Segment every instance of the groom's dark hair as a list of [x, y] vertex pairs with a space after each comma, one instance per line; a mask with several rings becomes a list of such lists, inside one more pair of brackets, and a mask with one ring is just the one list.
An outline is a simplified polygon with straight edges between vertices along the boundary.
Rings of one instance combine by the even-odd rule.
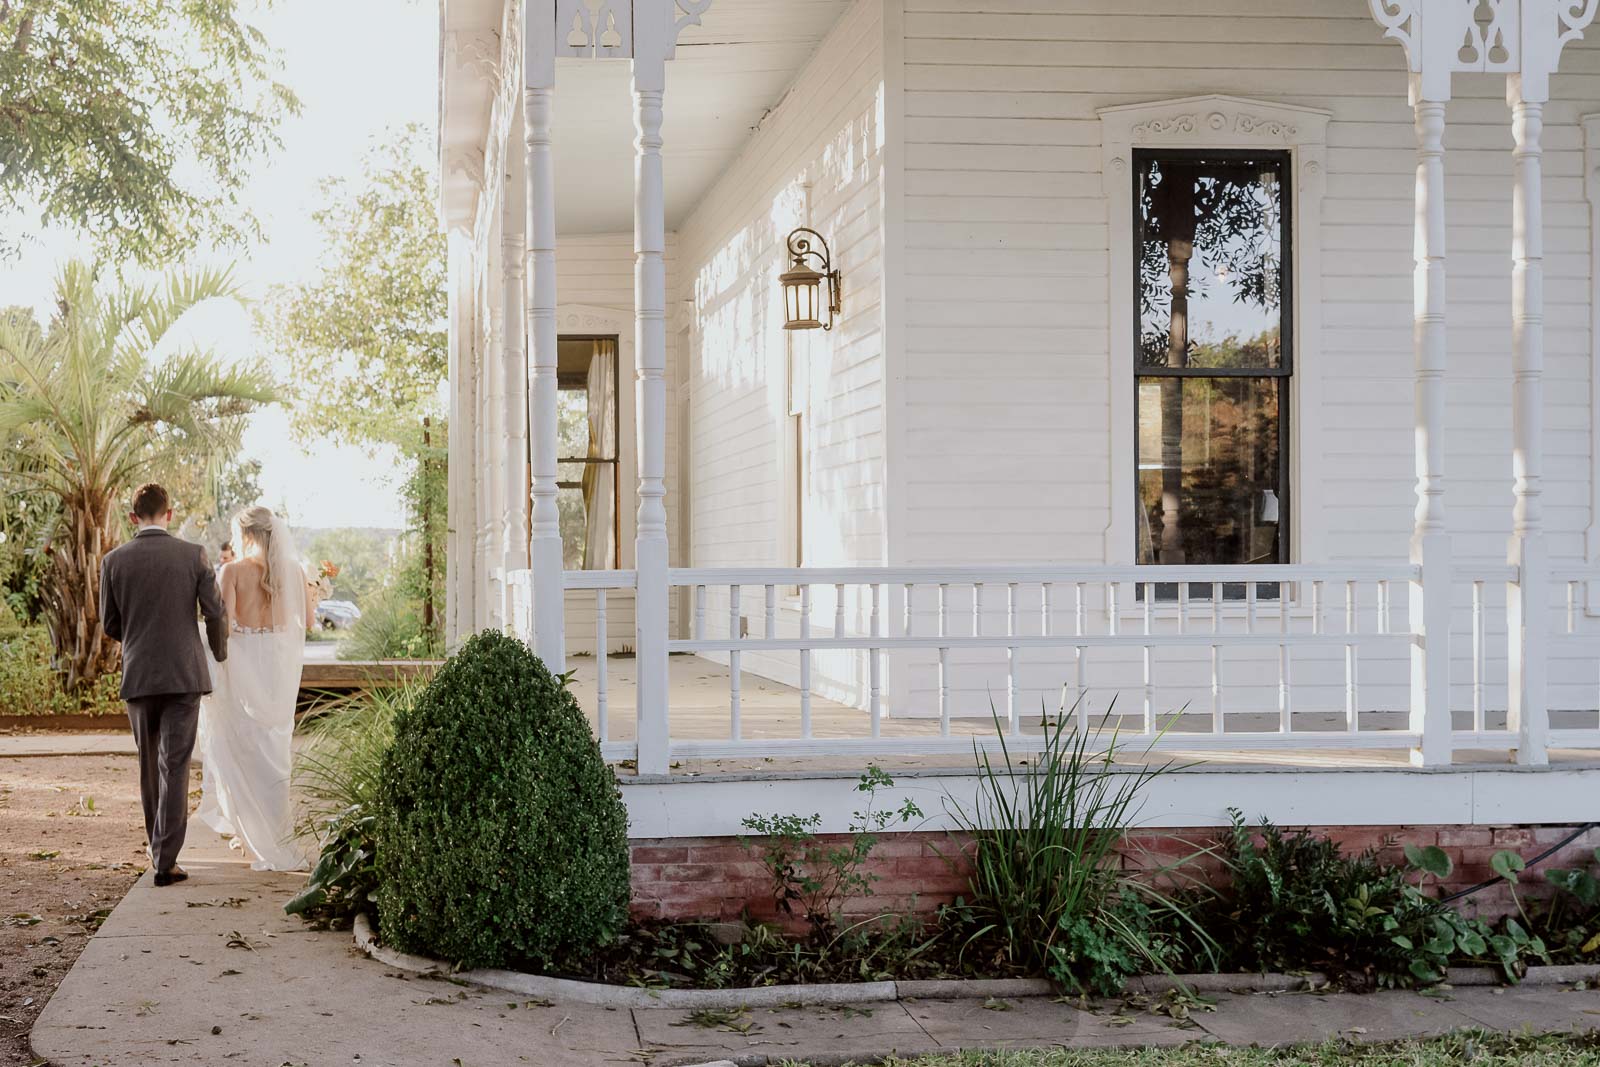
[[170, 510], [170, 500], [168, 492], [158, 483], [146, 483], [138, 488], [133, 495], [132, 508], [134, 514], [141, 520], [150, 520], [158, 518]]

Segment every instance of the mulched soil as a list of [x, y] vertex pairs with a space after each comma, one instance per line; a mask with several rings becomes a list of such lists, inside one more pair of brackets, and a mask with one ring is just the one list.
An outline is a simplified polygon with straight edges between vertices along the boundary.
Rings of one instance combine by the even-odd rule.
[[148, 863], [138, 798], [137, 769], [132, 756], [76, 756], [66, 757], [0, 758], [0, 1065], [36, 1064], [27, 1036], [41, 1010], [111, 908], [119, 902]]

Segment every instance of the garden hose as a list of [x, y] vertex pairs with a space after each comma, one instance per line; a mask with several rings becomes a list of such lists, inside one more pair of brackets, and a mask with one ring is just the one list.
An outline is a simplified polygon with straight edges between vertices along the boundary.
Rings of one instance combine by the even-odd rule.
[[[1525, 868], [1532, 868], [1584, 834], [1600, 825], [1596, 822], [1589, 822], [1579, 827], [1566, 837], [1525, 863]], [[1458, 900], [1500, 883], [1503, 879], [1497, 876], [1443, 898], [1440, 902], [1449, 903]]]

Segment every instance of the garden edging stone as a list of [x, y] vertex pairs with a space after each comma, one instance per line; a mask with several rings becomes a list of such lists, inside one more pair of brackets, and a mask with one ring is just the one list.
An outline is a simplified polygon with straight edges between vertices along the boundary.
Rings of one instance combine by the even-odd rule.
[[[522, 995], [600, 1006], [638, 1008], [725, 1009], [773, 1007], [797, 1003], [815, 1007], [916, 999], [978, 999], [1052, 996], [1058, 992], [1053, 984], [1044, 979], [944, 979], [786, 985], [732, 989], [648, 989], [550, 977], [500, 969], [454, 970], [444, 962], [395, 950], [379, 943], [365, 913], [354, 919], [353, 934], [356, 947], [371, 958], [398, 969]], [[1255, 974], [1223, 973], [1139, 976], [1127, 983], [1127, 992], [1154, 996], [1179, 987], [1198, 993], [1274, 993], [1307, 991], [1328, 986], [1327, 976], [1314, 972], [1305, 974]], [[1530, 967], [1524, 984], [1557, 984], [1600, 979], [1600, 966]], [[1453, 968], [1446, 981], [1458, 985], [1486, 985], [1496, 972], [1488, 968]]]

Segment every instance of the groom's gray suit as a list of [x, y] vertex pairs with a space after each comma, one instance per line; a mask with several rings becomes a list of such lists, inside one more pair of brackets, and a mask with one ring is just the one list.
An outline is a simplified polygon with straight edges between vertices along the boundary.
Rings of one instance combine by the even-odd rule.
[[142, 806], [155, 872], [171, 871], [184, 841], [187, 818], [188, 770], [196, 735], [200, 697], [212, 690], [210, 672], [196, 623], [198, 614], [204, 616], [208, 641], [216, 661], [226, 660], [227, 621], [214, 574], [206, 560], [204, 547], [180, 539], [155, 526], [149, 526], [107, 555], [101, 567], [101, 615], [106, 635], [122, 642], [123, 673], [121, 685], [139, 755]]

